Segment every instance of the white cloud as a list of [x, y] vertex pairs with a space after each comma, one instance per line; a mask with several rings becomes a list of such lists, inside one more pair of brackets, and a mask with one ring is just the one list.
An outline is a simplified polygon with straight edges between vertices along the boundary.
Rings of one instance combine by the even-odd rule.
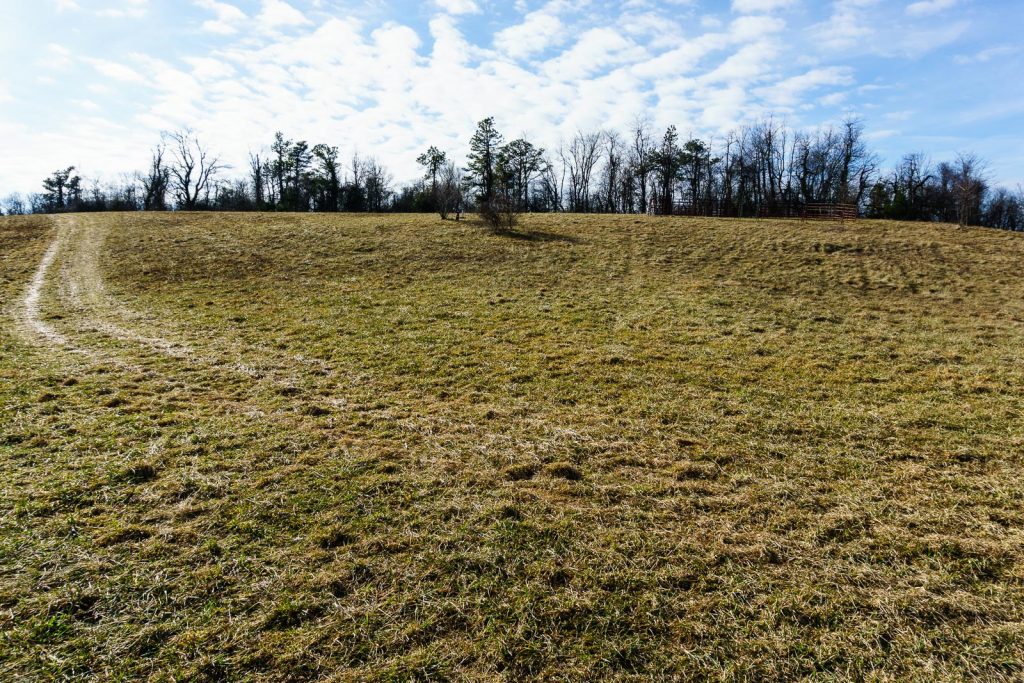
[[[938, 50], [961, 37], [970, 25], [966, 20], [929, 22], [928, 26], [921, 26], [920, 22], [907, 19], [899, 10], [878, 0], [834, 0], [832, 15], [825, 21], [811, 27], [811, 33], [822, 48], [833, 53], [860, 54], [871, 54], [886, 57], [909, 56], [915, 57]], [[914, 5], [927, 5], [929, 9], [911, 10], [914, 4], [907, 8], [907, 12], [921, 14], [929, 13], [932, 7], [946, 6], [951, 0], [928, 0]]]
[[958, 55], [953, 58], [957, 64], [964, 65], [986, 63], [996, 59], [1007, 57], [1020, 53], [1023, 49], [1019, 46], [1005, 45], [987, 48], [973, 54], [967, 55]]
[[126, 83], [134, 83], [143, 84], [147, 82], [137, 71], [123, 64], [109, 60], [92, 58], [86, 58], [85, 61], [91, 65], [96, 71], [110, 79]]
[[868, 21], [866, 9], [878, 5], [880, 0], [836, 0], [833, 4], [833, 10], [831, 16], [825, 21], [813, 27], [812, 31], [816, 41], [827, 50], [839, 51], [862, 45], [873, 33]]
[[124, 0], [117, 6], [108, 7], [98, 10], [96, 15], [111, 18], [140, 18], [146, 15], [148, 7], [148, 0]]
[[495, 36], [494, 42], [496, 47], [502, 52], [516, 59], [523, 59], [545, 50], [562, 42], [565, 35], [565, 26], [557, 16], [541, 11], [527, 14], [522, 23], [509, 27], [498, 32]]
[[[647, 11], [638, 13], [629, 12], [620, 17], [616, 23], [620, 30], [628, 34], [649, 48], [656, 50], [673, 48], [679, 44], [679, 37], [685, 34], [685, 27], [678, 21], [665, 16], [661, 11]], [[716, 29], [721, 27], [721, 23], [710, 28]]]
[[769, 73], [772, 69], [772, 61], [778, 50], [776, 46], [768, 41], [745, 45], [710, 72], [701, 76], [699, 80], [702, 84], [723, 84], [733, 86], [743, 86]]
[[[845, 67], [824, 67], [810, 70], [804, 73], [784, 79], [760, 89], [757, 93], [770, 105], [779, 110], [791, 108], [805, 101], [809, 93], [825, 87], [846, 86], [852, 85], [854, 81], [852, 69]], [[825, 104], [835, 105], [845, 99], [844, 93], [833, 93]]]
[[733, 0], [732, 5], [733, 11], [739, 13], [749, 14], [770, 12], [790, 7], [796, 4], [796, 0]]
[[473, 14], [477, 14], [481, 12], [479, 5], [473, 0], [434, 0], [436, 6], [448, 13], [454, 15]]
[[100, 105], [95, 102], [91, 100], [85, 99], [75, 99], [70, 101], [78, 107], [84, 110], [91, 111], [97, 111], [101, 109]]
[[743, 16], [733, 21], [729, 29], [730, 34], [734, 40], [740, 43], [764, 39], [774, 34], [780, 33], [786, 29], [786, 23], [782, 20], [774, 17], [764, 16]]
[[55, 43], [49, 43], [46, 47], [44, 55], [39, 59], [37, 63], [44, 68], [57, 70], [67, 68], [72, 62], [70, 50], [63, 46]]
[[551, 78], [561, 80], [572, 80], [584, 78], [603, 71], [607, 68], [637, 61], [647, 55], [645, 50], [612, 27], [591, 29], [583, 33], [574, 45], [542, 66], [543, 73]]
[[201, 27], [203, 31], [223, 35], [229, 35], [237, 32], [239, 23], [244, 22], [247, 18], [246, 14], [236, 6], [215, 0], [194, 0], [195, 5], [215, 13], [215, 18], [204, 21]]
[[912, 120], [916, 116], [918, 115], [918, 112], [914, 110], [900, 110], [898, 111], [894, 111], [888, 112], [882, 116], [886, 121], [905, 122]]
[[906, 13], [913, 16], [922, 16], [934, 14], [950, 9], [958, 3], [958, 0], [920, 0], [907, 6]]
[[202, 57], [204, 58], [186, 58], [186, 62], [193, 67], [192, 72], [193, 77], [201, 81], [215, 81], [219, 79], [229, 79], [237, 73], [236, 69], [230, 64], [218, 59]]
[[311, 24], [310, 20], [297, 9], [283, 0], [262, 0], [261, 12], [256, 17], [257, 24], [265, 31], [274, 31], [280, 28], [296, 27]]
[[826, 107], [835, 107], [840, 105], [847, 101], [850, 93], [842, 92], [834, 92], [822, 97], [817, 100], [819, 104]]

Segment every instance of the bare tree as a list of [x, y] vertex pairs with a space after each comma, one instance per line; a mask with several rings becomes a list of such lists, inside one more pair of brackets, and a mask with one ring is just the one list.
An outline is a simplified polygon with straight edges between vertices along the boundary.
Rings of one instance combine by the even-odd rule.
[[[539, 187], [541, 199], [545, 210], [558, 212], [563, 210], [563, 192], [565, 180], [565, 164], [556, 164], [553, 158], [549, 156], [545, 156], [541, 163]], [[557, 156], [562, 157], [561, 146]]]
[[1024, 230], [1024, 191], [1018, 186], [1017, 192], [1012, 192], [1005, 188], [998, 188], [987, 203], [983, 220], [984, 225], [997, 228], [1014, 231]]
[[839, 181], [839, 201], [861, 206], [875, 175], [878, 165], [877, 157], [868, 150], [864, 135], [864, 124], [861, 118], [848, 118], [843, 123], [843, 132], [841, 152], [841, 167]]
[[249, 159], [250, 178], [253, 189], [253, 197], [255, 205], [258, 210], [262, 209], [265, 205], [266, 162], [261, 159], [260, 155], [250, 152]]
[[609, 213], [614, 213], [620, 211], [620, 184], [622, 180], [625, 158], [624, 147], [617, 131], [610, 130], [603, 133], [605, 166], [603, 170], [601, 181], [601, 194], [602, 210]]
[[959, 153], [953, 165], [953, 192], [955, 201], [958, 224], [962, 227], [975, 224], [981, 218], [981, 207], [988, 188], [987, 177], [988, 170], [985, 162], [973, 153]]
[[904, 218], [919, 219], [923, 217], [921, 209], [925, 201], [925, 190], [927, 186], [934, 178], [930, 165], [923, 153], [905, 155], [897, 168], [894, 176], [895, 192], [901, 194], [905, 203], [906, 211]]
[[632, 145], [629, 163], [635, 178], [638, 194], [638, 204], [640, 212], [645, 213], [649, 211], [649, 195], [650, 179], [653, 169], [652, 156], [655, 150], [653, 143], [653, 137], [649, 123], [646, 119], [637, 118], [632, 133]]
[[461, 215], [464, 211], [465, 199], [465, 184], [462, 171], [454, 162], [449, 161], [440, 166], [436, 193], [437, 209], [441, 218], [445, 220], [454, 212], [456, 221], [460, 220]]
[[18, 193], [11, 193], [2, 201], [7, 215], [23, 215], [26, 211], [26, 206], [22, 196]]
[[219, 172], [224, 168], [217, 157], [211, 154], [190, 129], [164, 134], [164, 141], [169, 146], [173, 160], [169, 166], [171, 186], [180, 209], [195, 210], [199, 205], [201, 200], [207, 199], [213, 187], [213, 182]]
[[168, 208], [166, 202], [170, 179], [170, 172], [164, 162], [165, 147], [161, 143], [152, 152], [150, 166], [146, 174], [139, 177], [139, 181], [142, 187], [143, 195], [143, 209], [147, 211], [164, 211]]
[[568, 173], [569, 179], [569, 210], [575, 212], [589, 212], [591, 205], [590, 187], [594, 170], [600, 160], [601, 144], [603, 137], [600, 132], [584, 133], [580, 130], [571, 141], [568, 150], [560, 148], [561, 160]]
[[390, 173], [374, 158], [372, 157], [363, 162], [362, 174], [365, 179], [365, 193], [367, 209], [372, 212], [382, 212], [386, 205], [392, 193], [391, 184], [393, 179]]

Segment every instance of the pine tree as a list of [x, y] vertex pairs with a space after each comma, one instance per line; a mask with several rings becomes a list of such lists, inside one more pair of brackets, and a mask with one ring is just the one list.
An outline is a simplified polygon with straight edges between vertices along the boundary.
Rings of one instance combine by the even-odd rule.
[[467, 180], [471, 186], [477, 188], [477, 200], [483, 204], [490, 204], [494, 199], [496, 183], [496, 168], [499, 150], [503, 141], [503, 136], [495, 129], [493, 117], [489, 117], [479, 122], [477, 129], [470, 142], [470, 153], [468, 157], [467, 169], [468, 175]]

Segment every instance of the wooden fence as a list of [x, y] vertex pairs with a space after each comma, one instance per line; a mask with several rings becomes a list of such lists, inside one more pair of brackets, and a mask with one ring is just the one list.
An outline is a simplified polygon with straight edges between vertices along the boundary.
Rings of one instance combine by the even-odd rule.
[[[673, 205], [673, 215], [683, 216], [730, 217], [772, 218], [791, 218], [805, 220], [829, 220], [841, 222], [857, 220], [858, 208], [855, 204], [835, 203], [812, 203], [780, 202], [762, 205], [756, 208], [745, 207], [745, 210], [728, 202], [709, 202], [703, 204], [677, 203]], [[653, 204], [649, 213], [658, 213], [658, 207]]]
[[804, 206], [801, 218], [805, 220], [829, 220], [841, 222], [850, 221], [855, 221], [858, 216], [858, 211], [856, 206], [852, 204], [831, 204], [818, 203], [814, 204], [808, 204]]

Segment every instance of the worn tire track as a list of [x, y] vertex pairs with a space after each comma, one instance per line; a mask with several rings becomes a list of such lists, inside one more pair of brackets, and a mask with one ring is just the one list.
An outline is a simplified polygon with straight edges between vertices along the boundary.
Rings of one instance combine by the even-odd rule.
[[[273, 358], [263, 349], [239, 348], [224, 340], [223, 347], [230, 347], [231, 361], [198, 352], [189, 345], [162, 335], [137, 330], [139, 323], [156, 320], [155, 316], [141, 314], [118, 301], [107, 289], [100, 264], [102, 246], [106, 236], [106, 227], [99, 222], [73, 214], [52, 216], [57, 232], [27, 288], [17, 315], [20, 326], [30, 340], [62, 351], [86, 356], [97, 362], [109, 362], [127, 369], [141, 370], [133, 361], [131, 350], [121, 354], [89, 344], [88, 335], [96, 333], [130, 347], [139, 347], [196, 367], [242, 376], [253, 382], [266, 381], [281, 387], [293, 387], [299, 379], [296, 373], [280, 368], [280, 360], [306, 367], [329, 370], [327, 364], [314, 360], [290, 356]], [[49, 285], [66, 325], [60, 330], [45, 320], [43, 309], [45, 292]], [[259, 369], [245, 363], [245, 352], [258, 351], [270, 367]]]
[[28, 286], [17, 316], [18, 321], [24, 330], [35, 336], [43, 339], [51, 345], [62, 346], [68, 346], [67, 338], [43, 320], [41, 312], [41, 296], [47, 280], [47, 275], [63, 245], [63, 235], [59, 230], [57, 235], [45, 253], [33, 277]]

